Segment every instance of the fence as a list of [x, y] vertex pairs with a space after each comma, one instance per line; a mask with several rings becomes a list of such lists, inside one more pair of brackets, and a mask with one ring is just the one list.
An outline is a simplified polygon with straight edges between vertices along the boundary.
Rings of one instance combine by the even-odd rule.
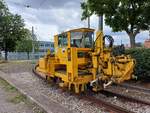
[[[8, 60], [28, 60], [28, 56], [26, 52], [8, 52]], [[29, 58], [30, 60], [35, 59], [40, 59], [38, 58], [42, 57], [47, 53], [45, 52], [38, 52], [34, 53], [29, 53]], [[1, 53], [2, 58], [5, 58], [5, 54], [6, 53], [2, 52]]]

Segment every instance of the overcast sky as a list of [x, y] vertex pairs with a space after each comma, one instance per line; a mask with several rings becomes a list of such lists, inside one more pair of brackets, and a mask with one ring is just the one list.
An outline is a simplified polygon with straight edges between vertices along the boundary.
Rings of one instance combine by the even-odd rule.
[[[58, 33], [74, 28], [81, 27], [87, 27], [87, 21], [81, 21], [81, 16], [82, 10], [81, 12], [80, 3], [83, 1], [81, 0], [5, 0], [7, 4], [9, 9], [12, 13], [21, 15], [25, 22], [27, 28], [31, 30], [32, 26], [34, 26], [35, 32], [38, 37], [38, 40], [47, 41], [53, 41], [53, 36]], [[113, 33], [109, 27], [105, 25], [104, 26], [104, 34], [111, 35], [113, 36], [115, 40], [115, 44], [120, 44], [121, 42], [125, 44], [129, 43], [129, 39], [125, 32], [121, 32]], [[148, 30], [137, 35], [136, 40], [136, 42], [144, 42], [144, 40], [148, 38]], [[98, 19], [95, 15], [91, 17], [91, 28], [97, 29], [97, 25]], [[25, 7], [27, 6], [31, 6], [29, 8]]]

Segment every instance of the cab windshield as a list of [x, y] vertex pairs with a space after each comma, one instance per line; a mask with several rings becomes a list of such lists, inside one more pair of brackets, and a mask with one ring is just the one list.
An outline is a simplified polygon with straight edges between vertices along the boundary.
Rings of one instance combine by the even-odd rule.
[[92, 48], [93, 46], [93, 38], [94, 40], [93, 36], [93, 32], [71, 32], [71, 47], [84, 48]]

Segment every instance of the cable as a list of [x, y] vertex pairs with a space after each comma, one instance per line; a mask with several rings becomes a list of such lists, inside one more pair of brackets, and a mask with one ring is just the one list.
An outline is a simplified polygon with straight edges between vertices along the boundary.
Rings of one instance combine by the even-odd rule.
[[39, 9], [47, 0], [42, 0], [38, 8]]

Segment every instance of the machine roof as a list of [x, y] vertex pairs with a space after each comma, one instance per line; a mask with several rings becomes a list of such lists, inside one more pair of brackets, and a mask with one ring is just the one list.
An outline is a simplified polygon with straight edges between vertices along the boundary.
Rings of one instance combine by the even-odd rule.
[[74, 31], [75, 32], [79, 31], [83, 32], [90, 31], [88, 32], [92, 31], [93, 33], [94, 29], [88, 28], [79, 28], [75, 29], [72, 29], [67, 32], [71, 32]]
[[71, 32], [94, 32], [96, 30], [89, 28], [79, 28], [75, 29], [72, 29], [61, 33], [54, 36], [56, 36], [64, 33]]

